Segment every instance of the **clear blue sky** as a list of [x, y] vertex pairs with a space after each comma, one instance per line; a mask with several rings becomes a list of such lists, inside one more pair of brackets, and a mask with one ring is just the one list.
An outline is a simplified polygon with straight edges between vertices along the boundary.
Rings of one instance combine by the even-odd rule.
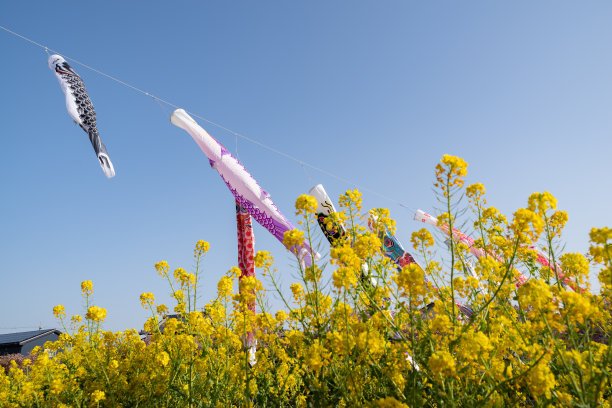
[[[571, 216], [563, 239], [567, 251], [585, 251], [591, 226], [612, 226], [610, 175], [612, 171], [612, 3], [605, 1], [424, 2], [408, 1], [260, 1], [88, 2], [69, 0], [58, 2], [0, 2], [0, 24], [71, 57], [272, 147], [413, 207], [431, 210], [436, 203], [432, 192], [433, 168], [444, 153], [462, 156], [469, 164], [468, 182], [483, 182], [488, 190], [488, 202], [509, 215], [535, 191], [551, 191]], [[85, 134], [69, 119], [60, 89], [43, 50], [0, 30], [1, 65], [0, 178], [0, 331], [57, 326], [50, 308], [63, 303], [70, 314], [83, 312], [79, 284], [86, 279], [94, 281], [95, 303], [108, 309], [107, 329], [141, 328], [148, 314], [140, 308], [138, 295], [146, 290], [167, 301], [168, 289], [152, 267], [159, 259], [190, 270], [193, 243], [200, 238], [211, 242], [201, 289], [203, 303], [215, 296], [217, 279], [236, 263], [234, 199], [189, 135], [169, 123], [170, 108], [73, 63], [83, 79], [98, 115], [98, 128], [115, 166], [117, 177], [105, 179]], [[294, 198], [321, 182], [334, 198], [353, 186], [314, 171], [218, 129], [201, 124], [239, 158], [292, 221]], [[410, 210], [364, 190], [364, 207], [388, 207], [397, 221], [399, 238], [407, 245], [411, 233], [419, 228]], [[273, 252], [286, 284], [294, 280], [291, 257], [265, 230], [256, 226], [256, 248]]]

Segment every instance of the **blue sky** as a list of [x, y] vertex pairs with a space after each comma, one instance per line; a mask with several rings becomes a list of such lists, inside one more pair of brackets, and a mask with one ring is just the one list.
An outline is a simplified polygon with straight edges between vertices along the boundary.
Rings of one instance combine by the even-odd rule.
[[[0, 2], [0, 24], [46, 46], [242, 134], [357, 184], [364, 192], [364, 208], [388, 207], [397, 221], [399, 238], [407, 245], [411, 233], [421, 227], [398, 201], [413, 209], [433, 210], [436, 202], [431, 190], [435, 163], [446, 153], [462, 156], [469, 164], [468, 182], [484, 182], [489, 203], [509, 215], [534, 191], [551, 191], [570, 215], [563, 241], [566, 251], [586, 251], [591, 226], [611, 226], [610, 193], [612, 117], [612, 4], [608, 2], [528, 1], [503, 2], [313, 1], [306, 2], [264, 1], [86, 2], [69, 0], [61, 2]], [[140, 328], [148, 315], [140, 307], [138, 295], [148, 290], [166, 302], [169, 289], [152, 268], [158, 260], [167, 260], [172, 267], [192, 268], [192, 248], [198, 238], [210, 241], [201, 290], [203, 303], [215, 296], [217, 280], [236, 262], [236, 238], [233, 197], [188, 134], [169, 123], [170, 108], [74, 63], [85, 83], [98, 115], [98, 129], [114, 163], [117, 177], [105, 179], [85, 134], [69, 119], [57, 80], [47, 66], [45, 51], [0, 30], [1, 67], [0, 176], [0, 250], [1, 260], [0, 332], [57, 326], [50, 308], [63, 303], [70, 314], [82, 312], [79, 282], [92, 279], [95, 303], [108, 309], [107, 329]], [[321, 182], [333, 198], [355, 186], [312, 170], [200, 121], [201, 125], [235, 154], [294, 223], [293, 202], [313, 185]], [[256, 226], [256, 248], [273, 252], [285, 285], [295, 280], [291, 257], [264, 229]]]

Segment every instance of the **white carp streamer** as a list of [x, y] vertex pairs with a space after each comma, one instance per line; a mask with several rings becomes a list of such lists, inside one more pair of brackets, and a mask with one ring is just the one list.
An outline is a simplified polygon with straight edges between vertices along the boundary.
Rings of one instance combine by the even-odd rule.
[[83, 82], [80, 77], [68, 63], [59, 55], [55, 54], [50, 56], [48, 60], [49, 67], [55, 74], [65, 95], [67, 111], [74, 121], [77, 124], [87, 133], [105, 176], [111, 178], [115, 176], [114, 168], [105, 146], [101, 140], [97, 129], [96, 120], [96, 114]]
[[[218, 172], [238, 202], [254, 219], [271, 233], [282, 243], [285, 232], [295, 229], [289, 220], [279, 211], [267, 192], [262, 189], [256, 181], [240, 162], [236, 159], [216, 140], [201, 127], [182, 109], [177, 109], [172, 114], [170, 119], [172, 124], [188, 132], [208, 158], [211, 166]], [[290, 248], [307, 268], [312, 265], [312, 257], [318, 258], [318, 254], [312, 249], [307, 242], [303, 241], [297, 248]]]

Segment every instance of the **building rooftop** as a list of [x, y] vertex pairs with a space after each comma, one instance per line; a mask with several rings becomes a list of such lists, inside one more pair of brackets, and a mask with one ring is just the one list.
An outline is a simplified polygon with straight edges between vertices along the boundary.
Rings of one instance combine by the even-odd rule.
[[40, 330], [23, 332], [3, 334], [0, 334], [0, 345], [4, 345], [15, 344], [22, 345], [28, 342], [45, 335], [49, 333], [55, 333], [58, 335], [62, 333], [56, 329], [46, 329], [44, 330]]

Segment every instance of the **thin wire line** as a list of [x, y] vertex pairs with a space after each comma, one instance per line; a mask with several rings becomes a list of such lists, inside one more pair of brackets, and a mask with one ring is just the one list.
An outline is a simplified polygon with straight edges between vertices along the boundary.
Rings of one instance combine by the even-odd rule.
[[240, 160], [238, 146], [238, 136], [236, 135], [234, 135], [235, 141], [235, 150], [236, 158], [239, 162]]
[[309, 184], [310, 184], [312, 187], [313, 183], [312, 179], [310, 175], [304, 166], [303, 165], [301, 166], [304, 172], [308, 179]]
[[[356, 187], [364, 191], [394, 203], [413, 212], [417, 209], [406, 205], [402, 202], [365, 187], [345, 178], [303, 161], [295, 157], [264, 144], [256, 140], [234, 131], [222, 125], [201, 116], [195, 113], [185, 110], [190, 115], [206, 122], [235, 136], [243, 139], [262, 148], [293, 161], [298, 163], [303, 167], [305, 166], [340, 181]], [[62, 55], [64, 58], [135, 91], [150, 97], [159, 103], [163, 103], [176, 109], [180, 109], [180, 107], [159, 97], [96, 69], [80, 61], [62, 54], [59, 52], [26, 37], [0, 25], [1, 29], [43, 49], [48, 53], [50, 51], [56, 54]]]
[[162, 104], [155, 96], [151, 95], [151, 96], [160, 107], [166, 116], [168, 113], [168, 112], [166, 108]]

